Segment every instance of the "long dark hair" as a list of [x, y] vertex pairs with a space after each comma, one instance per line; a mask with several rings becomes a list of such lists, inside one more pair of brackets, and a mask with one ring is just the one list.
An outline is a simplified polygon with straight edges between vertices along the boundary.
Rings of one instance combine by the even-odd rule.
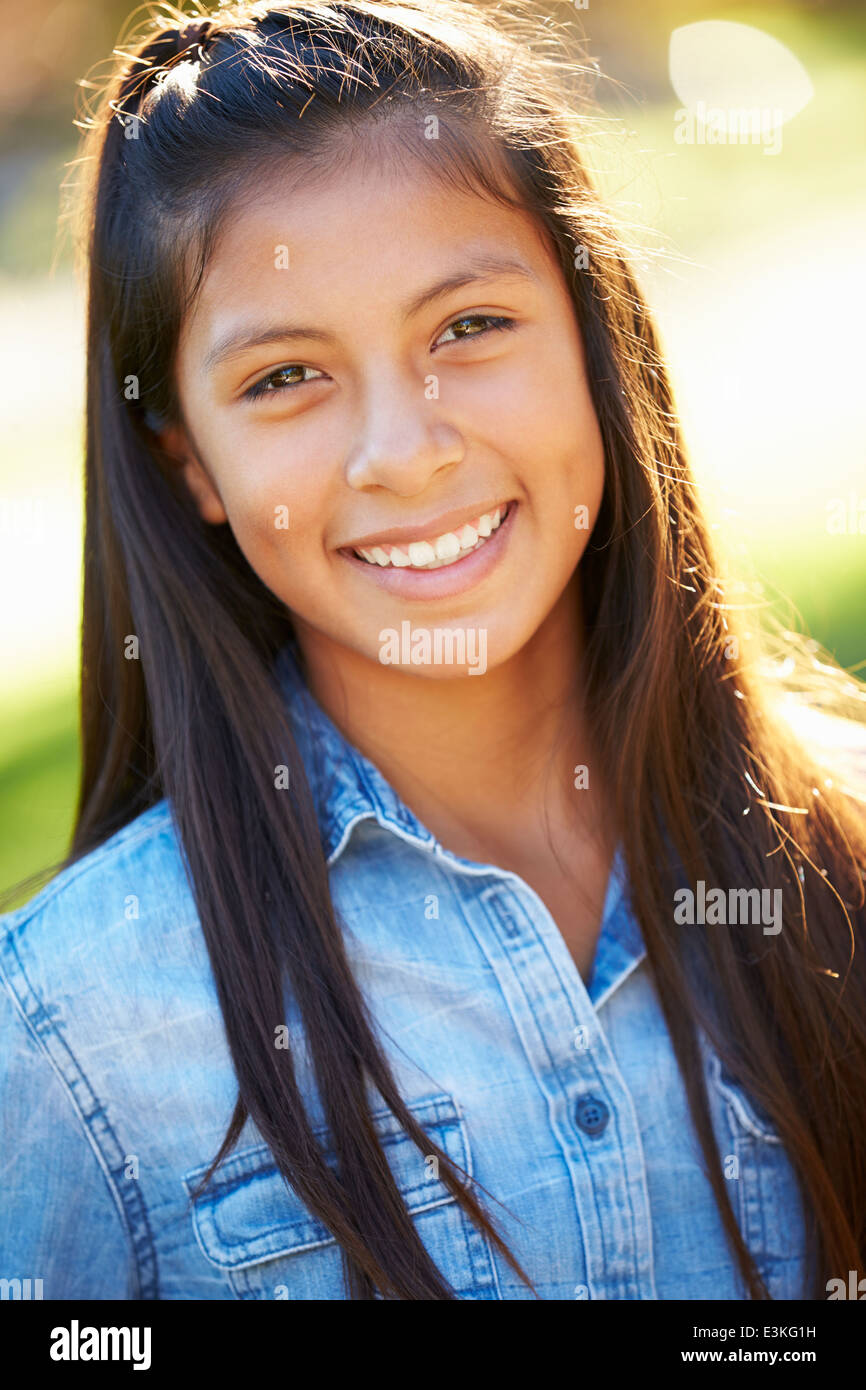
[[[206, 526], [160, 450], [153, 423], [178, 418], [172, 363], [182, 319], [192, 303], [224, 216], [267, 160], [286, 157], [326, 168], [329, 138], [350, 122], [392, 122], [394, 138], [416, 142], [426, 115], [438, 114], [441, 134], [423, 152], [440, 175], [532, 213], [555, 247], [573, 296], [607, 458], [603, 507], [581, 566], [588, 714], [610, 780], [632, 897], [728, 1240], [752, 1297], [768, 1296], [727, 1197], [696, 1041], [703, 1028], [729, 1069], [771, 1119], [792, 1160], [804, 1196], [814, 1297], [832, 1273], [862, 1267], [866, 1251], [866, 981], [862, 950], [866, 840], [861, 807], [824, 777], [775, 716], [768, 681], [742, 656], [683, 448], [657, 336], [616, 234], [581, 162], [573, 80], [582, 70], [551, 47], [548, 29], [518, 7], [495, 17], [459, 0], [241, 5], [197, 21], [155, 22], [117, 57], [115, 73], [88, 120], [84, 223], [89, 286], [85, 575], [82, 676], [83, 770], [71, 862], [163, 796], [171, 803], [207, 945], [240, 1095], [205, 1185], [251, 1116], [285, 1178], [341, 1245], [350, 1298], [453, 1298], [417, 1236], [371, 1123], [368, 1087], [374, 1087], [423, 1153], [437, 1152], [448, 1189], [528, 1284], [467, 1181], [420, 1128], [400, 1096], [345, 954], [310, 794], [274, 673], [274, 657], [292, 633], [290, 614], [253, 574], [227, 526]], [[684, 880], [782, 890], [785, 930], [755, 947], [749, 927], [697, 933], [673, 922], [674, 893]], [[328, 1167], [312, 1133], [289, 1050], [274, 1048], [286, 978], [298, 1002], [338, 1168]], [[836, 700], [846, 677], [839, 671], [821, 677], [828, 698]], [[274, 765], [289, 764], [289, 793], [274, 790]], [[127, 660], [129, 635], [138, 637], [140, 659]]]

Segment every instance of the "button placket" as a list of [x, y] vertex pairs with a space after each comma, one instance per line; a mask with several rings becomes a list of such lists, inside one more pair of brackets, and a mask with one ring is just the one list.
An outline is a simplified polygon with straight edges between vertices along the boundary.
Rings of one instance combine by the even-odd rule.
[[647, 1200], [641, 1140], [634, 1108], [583, 982], [578, 975], [555, 923], [537, 895], [514, 874], [506, 885], [500, 882], [480, 895], [505, 959], [489, 955], [535, 1074], [551, 1106], [552, 1124], [571, 1178], [586, 1261], [583, 1283], [594, 1297], [618, 1299], [653, 1298], [651, 1223]]

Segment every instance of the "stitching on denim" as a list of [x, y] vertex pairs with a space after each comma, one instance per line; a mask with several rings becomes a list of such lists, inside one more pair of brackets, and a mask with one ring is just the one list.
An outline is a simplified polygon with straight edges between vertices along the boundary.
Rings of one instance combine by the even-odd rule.
[[[228, 1157], [215, 1175], [209, 1190], [215, 1196], [225, 1194], [259, 1174], [275, 1168], [273, 1156], [268, 1144], [262, 1143], [242, 1150]], [[426, 1124], [440, 1129], [457, 1128], [465, 1162], [468, 1147], [461, 1128], [463, 1118], [457, 1111], [453, 1101], [441, 1096], [407, 1106], [412, 1114], [428, 1116]], [[409, 1138], [395, 1119], [396, 1128], [392, 1130], [379, 1130], [379, 1137], [384, 1147]], [[184, 1183], [189, 1194], [196, 1185], [195, 1180], [205, 1173], [210, 1165], [202, 1164], [185, 1174]], [[371, 1116], [373, 1123], [391, 1121], [391, 1112], [379, 1110]], [[313, 1132], [317, 1139], [327, 1138], [328, 1132], [327, 1126], [316, 1126]], [[202, 1206], [211, 1199], [203, 1194], [200, 1200]]]
[[[163, 830], [165, 822], [173, 826], [170, 808], [166, 800], [162, 800], [136, 817], [97, 848], [60, 873], [28, 902], [0, 917], [0, 922], [6, 922], [8, 933], [23, 926], [31, 920], [35, 913], [48, 905], [62, 889], [76, 881], [84, 874], [98, 867], [107, 858], [120, 850], [132, 848]], [[145, 817], [152, 817], [143, 827], [138, 824]]]
[[[500, 940], [501, 916], [503, 912], [515, 921], [511, 900], [503, 902], [503, 889], [508, 886], [497, 882], [481, 891], [479, 899], [507, 966], [518, 988], [540, 1044], [547, 1058], [549, 1071], [556, 1078], [561, 1099], [567, 1106], [570, 1099], [567, 1087], [551, 1053], [546, 1035], [538, 1019], [532, 998], [528, 991], [525, 978], [515, 970], [510, 954]], [[531, 928], [550, 968], [559, 984], [575, 1023], [581, 1023], [580, 1014], [574, 1009], [569, 986], [550, 954], [547, 941], [517, 894], [513, 894], [513, 901], [524, 922]], [[523, 1044], [524, 1028], [514, 1014], [511, 1003], [485, 946], [469, 919], [469, 914], [464, 914], [464, 919], [494, 970], [501, 996], [512, 1019], [535, 1081], [545, 1102], [548, 1098], [530, 1050]], [[602, 1244], [602, 1263], [605, 1267], [608, 1259], [604, 1218], [599, 1203], [598, 1185], [591, 1164], [588, 1169], [590, 1190]], [[618, 1114], [614, 1111], [614, 1120], [620, 1152], [620, 1165], [626, 1173], [628, 1168]], [[629, 1211], [632, 1239], [636, 1240], [636, 1211], [629, 1193]], [[596, 1061], [591, 1058], [597, 1084], [603, 1088], [604, 1083]], [[587, 1272], [590, 1268], [590, 1257], [584, 1233], [584, 1254]], [[585, 1145], [582, 1136], [574, 1135], [583, 1151]], [[623, 1084], [621, 1075], [616, 1067], [618, 1080]], [[645, 1162], [642, 1166], [645, 1182]]]
[[[234, 1156], [239, 1160], [246, 1158], [246, 1166], [228, 1181], [212, 1189], [194, 1204], [193, 1223], [197, 1243], [207, 1258], [220, 1268], [232, 1270], [243, 1268], [236, 1260], [218, 1259], [206, 1238], [210, 1234], [216, 1237], [221, 1252], [228, 1248], [240, 1253], [245, 1264], [259, 1263], [266, 1259], [292, 1256], [335, 1243], [334, 1236], [306, 1212], [295, 1221], [282, 1221], [256, 1232], [252, 1240], [232, 1246], [218, 1229], [215, 1214], [223, 1200], [262, 1176], [272, 1181], [275, 1173], [286, 1186], [274, 1164], [268, 1146], [263, 1144]], [[408, 1106], [439, 1142], [453, 1162], [460, 1162], [471, 1172], [471, 1156], [463, 1120], [452, 1098], [442, 1095]], [[455, 1203], [456, 1199], [439, 1180], [437, 1196], [431, 1192], [427, 1202], [410, 1210], [411, 1217]], [[422, 1181], [400, 1189], [401, 1198], [407, 1203], [429, 1190], [429, 1183]], [[401, 1143], [413, 1143], [404, 1130], [399, 1128], [390, 1134], [379, 1134], [385, 1148]], [[280, 1236], [284, 1242], [279, 1249], [261, 1250], [259, 1243]], [[457, 1159], [452, 1159], [448, 1149], [448, 1130], [456, 1134]], [[206, 1166], [184, 1175], [184, 1184], [189, 1192], [198, 1173], [205, 1171]], [[383, 1122], [391, 1118], [389, 1111], [377, 1111], [372, 1120]], [[470, 1266], [474, 1268], [464, 1222], [464, 1234]], [[318, 1135], [326, 1135], [326, 1127], [318, 1126], [314, 1132]], [[286, 1244], [293, 1232], [294, 1240]]]
[[[138, 1184], [119, 1186], [115, 1174], [121, 1167], [124, 1155], [117, 1137], [108, 1120], [105, 1109], [68, 1044], [55, 1027], [49, 1008], [43, 1003], [31, 985], [11, 938], [11, 933], [7, 933], [0, 944], [0, 956], [6, 955], [13, 968], [5, 973], [5, 983], [17, 1005], [26, 1027], [60, 1079], [75, 1112], [80, 1118], [87, 1138], [112, 1191], [119, 1214], [125, 1226], [134, 1257], [138, 1297], [143, 1300], [156, 1298], [158, 1289], [157, 1257], [146, 1206]], [[110, 1140], [118, 1156], [113, 1167], [100, 1141], [97, 1128]], [[85, 1114], [77, 1094], [82, 1089], [87, 1097], [89, 1113]], [[14, 977], [19, 977], [24, 987], [23, 995], [13, 984]], [[47, 1024], [44, 1032], [36, 1025]]]
[[[214, 1218], [213, 1210], [225, 1195], [224, 1190], [215, 1202], [210, 1203], [199, 1214], [213, 1230], [222, 1249], [241, 1250], [243, 1260], [257, 1263], [269, 1258], [277, 1258], [282, 1255], [295, 1255], [311, 1249], [319, 1248], [336, 1243], [336, 1238], [319, 1222], [309, 1216], [303, 1217], [296, 1221], [277, 1223], [263, 1230], [257, 1230], [251, 1240], [232, 1245], [219, 1229]], [[413, 1218], [432, 1210], [457, 1203], [457, 1199], [448, 1191], [425, 1204], [412, 1209], [408, 1214]], [[280, 1237], [282, 1242], [278, 1248], [260, 1252], [258, 1248], [261, 1242], [270, 1240], [274, 1236]], [[236, 1261], [219, 1262], [212, 1253], [207, 1256], [222, 1268], [240, 1268]], [[400, 1195], [404, 1200], [420, 1190], [417, 1186], [410, 1190], [400, 1189]], [[290, 1234], [299, 1231], [306, 1237], [301, 1244], [290, 1240]]]

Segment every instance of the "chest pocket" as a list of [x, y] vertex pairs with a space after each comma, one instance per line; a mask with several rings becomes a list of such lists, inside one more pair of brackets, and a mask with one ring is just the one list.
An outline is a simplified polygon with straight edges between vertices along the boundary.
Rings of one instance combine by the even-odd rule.
[[808, 1296], [804, 1286], [807, 1273], [804, 1224], [798, 1184], [779, 1135], [714, 1053], [708, 1055], [709, 1092], [721, 1151], [723, 1170], [728, 1180], [733, 1206], [743, 1235], [772, 1298], [798, 1300]]
[[[193, 1204], [193, 1224], [197, 1242], [206, 1259], [224, 1273], [235, 1296], [242, 1299], [339, 1300], [346, 1298], [340, 1249], [328, 1229], [307, 1209], [276, 1168], [270, 1149], [263, 1144], [233, 1153], [216, 1172], [204, 1194]], [[436, 1173], [433, 1159], [426, 1158], [389, 1111], [375, 1114], [372, 1119], [402, 1198], [433, 1261], [459, 1297], [482, 1300], [499, 1298], [492, 1252], [486, 1236], [476, 1228]], [[421, 1127], [455, 1163], [471, 1176], [471, 1155], [464, 1121], [452, 1097], [442, 1094], [407, 1106]], [[186, 1174], [183, 1181], [190, 1196], [208, 1167], [204, 1165]], [[328, 1131], [318, 1130], [315, 1135], [322, 1145]], [[334, 1164], [333, 1154], [325, 1148], [326, 1160]]]

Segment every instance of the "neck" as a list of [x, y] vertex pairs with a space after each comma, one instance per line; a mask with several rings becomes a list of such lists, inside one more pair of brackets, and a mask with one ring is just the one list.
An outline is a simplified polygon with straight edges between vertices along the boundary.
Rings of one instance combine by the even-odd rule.
[[[533, 638], [515, 656], [477, 677], [426, 678], [375, 662], [298, 623], [296, 629], [310, 690], [340, 731], [377, 766], [398, 795], [446, 847], [475, 858], [481, 849], [516, 861], [551, 824], [588, 833], [600, 826], [602, 798], [583, 714], [581, 663], [584, 635], [576, 575]], [[592, 767], [591, 788], [575, 791], [575, 766]]]

